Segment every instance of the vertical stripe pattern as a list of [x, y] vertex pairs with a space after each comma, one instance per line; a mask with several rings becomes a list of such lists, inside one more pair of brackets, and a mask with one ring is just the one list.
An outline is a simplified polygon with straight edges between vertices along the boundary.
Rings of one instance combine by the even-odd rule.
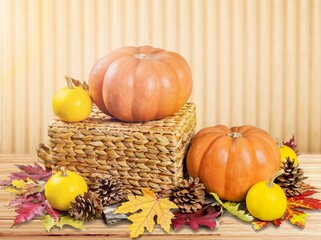
[[34, 154], [38, 143], [47, 141], [47, 125], [54, 116], [51, 107], [51, 99], [54, 92], [65, 85], [64, 75], [68, 74], [80, 80], [87, 80], [91, 68], [95, 61], [116, 48], [124, 46], [151, 45], [180, 53], [189, 63], [193, 76], [193, 90], [190, 100], [197, 104], [197, 129], [217, 124], [234, 125], [250, 124], [267, 130], [272, 136], [287, 139], [295, 134], [301, 152], [314, 153], [321, 153], [321, 14], [321, 0], [145, 0], [0, 0], [0, 75], [0, 153], [23, 153]]

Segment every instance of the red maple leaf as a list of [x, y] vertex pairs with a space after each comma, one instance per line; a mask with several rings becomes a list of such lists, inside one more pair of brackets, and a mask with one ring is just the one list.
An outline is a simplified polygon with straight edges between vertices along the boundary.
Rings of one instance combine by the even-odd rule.
[[294, 150], [296, 154], [299, 155], [300, 155], [300, 153], [298, 149], [297, 148], [297, 144], [296, 144], [294, 135], [292, 133], [292, 138], [287, 141], [284, 142], [283, 140], [283, 144], [291, 148], [292, 148], [293, 152]]
[[211, 229], [217, 227], [218, 223], [215, 219], [219, 217], [222, 213], [222, 207], [219, 205], [206, 205], [201, 209], [194, 213], [182, 213], [177, 211], [172, 213], [176, 216], [172, 219], [172, 223], [174, 230], [178, 230], [179, 229], [185, 225], [187, 225], [196, 232], [200, 226], [206, 226]]
[[13, 206], [17, 207], [17, 215], [12, 226], [13, 227], [19, 224], [32, 219], [37, 215], [42, 216], [46, 214], [46, 212], [53, 218], [58, 221], [60, 213], [53, 209], [48, 202], [42, 192], [40, 194], [39, 192], [31, 195], [23, 196], [19, 197], [13, 200], [9, 203], [9, 206]]
[[12, 227], [17, 225], [23, 222], [30, 220], [37, 215], [43, 215], [44, 207], [43, 203], [40, 202], [36, 203], [29, 202], [27, 201], [20, 205], [20, 206], [16, 211], [18, 214], [15, 219], [13, 224]]
[[50, 216], [54, 219], [58, 221], [59, 219], [59, 217], [60, 213], [56, 211], [56, 210], [52, 208], [48, 201], [47, 200], [43, 202], [44, 208]]
[[313, 194], [318, 192], [314, 190], [313, 190], [308, 190], [297, 196], [292, 197], [288, 197], [288, 208], [296, 208], [311, 209], [320, 210], [321, 208], [321, 200], [313, 198], [307, 198], [307, 196], [313, 195]]
[[309, 196], [317, 192], [318, 191], [312, 190], [307, 190], [300, 195], [292, 197], [288, 197], [287, 199], [288, 203], [287, 208], [285, 215], [285, 219], [290, 221], [291, 223], [300, 227], [303, 228], [305, 227], [307, 214], [302, 210], [299, 209], [321, 210], [321, 200], [313, 198], [307, 198], [307, 196]]

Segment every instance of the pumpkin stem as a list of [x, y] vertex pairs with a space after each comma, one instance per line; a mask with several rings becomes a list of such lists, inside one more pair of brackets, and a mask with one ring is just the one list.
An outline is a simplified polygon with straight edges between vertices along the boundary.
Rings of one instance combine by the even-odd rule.
[[280, 148], [284, 146], [281, 140], [279, 139], [281, 138], [276, 138], [277, 144], [279, 148]]
[[278, 171], [272, 175], [270, 179], [267, 183], [267, 186], [271, 188], [273, 187], [274, 181], [275, 179], [283, 174], [284, 174], [284, 169], [282, 169]]
[[242, 137], [242, 134], [238, 132], [229, 132], [231, 133], [227, 133], [227, 136], [234, 138]]
[[61, 176], [64, 177], [68, 176], [67, 171], [65, 167], [61, 167]]
[[147, 59], [148, 58], [148, 54], [140, 53], [138, 54], [136, 54], [135, 57], [139, 59]]
[[73, 89], [73, 85], [72, 78], [69, 76], [65, 76], [65, 77], [67, 84], [68, 89]]

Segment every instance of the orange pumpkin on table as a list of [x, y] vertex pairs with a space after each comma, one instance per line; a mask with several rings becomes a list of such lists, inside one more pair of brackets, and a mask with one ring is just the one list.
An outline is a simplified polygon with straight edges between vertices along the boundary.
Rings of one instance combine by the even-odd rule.
[[140, 47], [125, 47], [114, 50], [109, 54], [97, 61], [91, 70], [88, 83], [89, 85], [89, 93], [93, 101], [101, 111], [107, 114], [126, 122], [134, 122], [151, 120], [164, 118], [178, 111], [186, 102], [191, 94], [192, 84], [192, 79], [190, 69], [184, 58], [179, 54], [148, 46]]
[[260, 181], [268, 180], [274, 173], [280, 169], [280, 153], [276, 141], [264, 130], [248, 125], [230, 128], [222, 125], [205, 128], [199, 131], [194, 137], [187, 155], [187, 169], [190, 176], [194, 177], [199, 177], [201, 181], [205, 186], [207, 192], [215, 192], [220, 198], [231, 201], [241, 201], [245, 199], [247, 192], [252, 185]]

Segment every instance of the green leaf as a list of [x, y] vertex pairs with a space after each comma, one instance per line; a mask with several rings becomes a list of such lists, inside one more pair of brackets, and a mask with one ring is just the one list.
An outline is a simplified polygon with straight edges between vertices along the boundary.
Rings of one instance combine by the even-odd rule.
[[49, 215], [45, 215], [45, 216], [41, 218], [41, 222], [43, 226], [47, 231], [48, 232], [50, 232], [51, 228], [55, 226], [56, 224], [56, 222], [54, 218], [53, 218]]
[[64, 225], [68, 225], [73, 227], [77, 229], [83, 230], [87, 229], [83, 226], [84, 222], [85, 221], [75, 220], [73, 217], [69, 216], [63, 216], [59, 218], [61, 219], [59, 220], [61, 221], [57, 222], [57, 226], [61, 228], [63, 228]]
[[56, 227], [60, 227], [61, 229], [66, 225], [68, 225], [77, 229], [83, 230], [87, 229], [83, 226], [84, 222], [82, 221], [76, 220], [70, 216], [61, 216], [59, 220], [59, 221], [54, 220], [50, 215], [47, 215], [41, 218], [41, 220], [42, 224], [47, 231], [50, 232], [51, 229], [56, 226]]
[[217, 194], [213, 193], [211, 193], [217, 202], [224, 208], [229, 212], [234, 215], [240, 219], [244, 221], [249, 222], [254, 220], [253, 216], [252, 216], [248, 213], [243, 210], [240, 210], [239, 207], [240, 203], [232, 202], [226, 201], [228, 202], [222, 202], [219, 198]]

